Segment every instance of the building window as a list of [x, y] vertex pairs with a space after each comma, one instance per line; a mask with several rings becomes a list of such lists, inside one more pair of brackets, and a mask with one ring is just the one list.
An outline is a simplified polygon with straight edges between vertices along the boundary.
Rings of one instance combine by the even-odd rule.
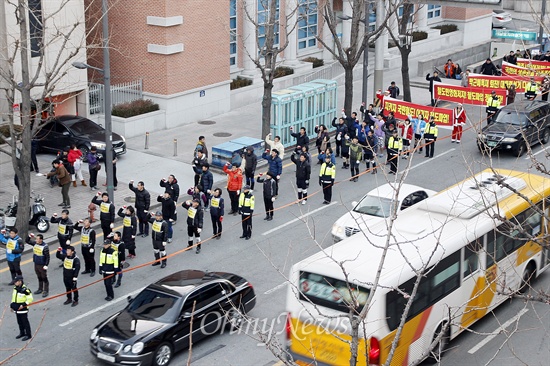
[[29, 29], [30, 39], [31, 57], [39, 57], [42, 53], [43, 27], [43, 20], [42, 11], [41, 0], [28, 0], [29, 14]]
[[427, 18], [430, 19], [435, 19], [433, 18], [441, 17], [441, 5], [429, 5], [428, 3]]
[[230, 17], [229, 21], [230, 29], [229, 28], [230, 34], [230, 66], [235, 66], [237, 63], [237, 11], [236, 4], [237, 0], [230, 0]]
[[317, 0], [299, 0], [298, 21], [298, 49], [302, 50], [311, 47], [316, 47], [317, 43], [316, 37], [317, 33], [317, 19], [318, 15], [317, 6]]
[[261, 54], [261, 50], [264, 46], [266, 39], [266, 26], [269, 19], [269, 10], [271, 1], [276, 1], [276, 6], [275, 25], [274, 29], [275, 35], [274, 42], [274, 46], [279, 44], [279, 0], [258, 0], [257, 17], [258, 28], [257, 29], [258, 44]]

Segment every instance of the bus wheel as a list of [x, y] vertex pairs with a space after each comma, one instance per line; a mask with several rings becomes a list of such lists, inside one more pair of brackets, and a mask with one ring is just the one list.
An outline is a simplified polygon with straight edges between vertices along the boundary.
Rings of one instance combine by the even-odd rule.
[[[443, 354], [447, 348], [450, 340], [450, 326], [448, 326], [444, 333], [439, 339], [439, 340], [433, 347], [430, 351], [430, 354], [428, 355], [427, 362], [432, 364], [436, 363], [440, 363], [441, 358]], [[432, 343], [437, 339], [445, 327], [447, 323], [443, 321], [443, 323], [439, 325], [436, 331], [433, 336]]]
[[519, 290], [520, 293], [524, 293], [528, 292], [531, 287], [531, 283], [535, 276], [536, 271], [536, 267], [534, 263], [530, 262], [527, 266], [523, 274], [521, 284]]

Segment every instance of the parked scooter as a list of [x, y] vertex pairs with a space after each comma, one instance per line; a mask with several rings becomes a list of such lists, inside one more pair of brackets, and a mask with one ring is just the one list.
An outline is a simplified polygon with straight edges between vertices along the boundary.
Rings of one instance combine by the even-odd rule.
[[[30, 216], [29, 225], [35, 225], [38, 232], [43, 233], [48, 231], [50, 226], [49, 220], [46, 216], [46, 208], [43, 203], [45, 198], [39, 195], [37, 196], [31, 196], [34, 202], [30, 205]], [[16, 226], [18, 203], [13, 195], [12, 201], [5, 210], [0, 209], [0, 227], [4, 227], [10, 229]]]

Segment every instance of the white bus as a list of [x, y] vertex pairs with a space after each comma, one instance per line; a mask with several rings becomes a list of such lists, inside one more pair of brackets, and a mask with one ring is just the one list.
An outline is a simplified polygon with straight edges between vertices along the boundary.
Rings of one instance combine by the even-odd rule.
[[[289, 353], [299, 365], [348, 365], [350, 357], [350, 301], [353, 297], [358, 313], [371, 297], [369, 310], [360, 328], [359, 365], [374, 365], [386, 362], [407, 302], [417, 278], [415, 271], [426, 270], [420, 282], [391, 361], [391, 365], [407, 365], [426, 357], [441, 329], [447, 329], [442, 338], [445, 344], [504, 301], [511, 292], [518, 291], [550, 266], [550, 249], [547, 243], [547, 199], [550, 194], [550, 180], [537, 175], [506, 170], [486, 170], [401, 212], [395, 221], [377, 288], [373, 288], [388, 236], [385, 222], [371, 228], [369, 233], [359, 233], [296, 264], [291, 269], [287, 294], [287, 336]], [[504, 185], [496, 183], [503, 178]]]

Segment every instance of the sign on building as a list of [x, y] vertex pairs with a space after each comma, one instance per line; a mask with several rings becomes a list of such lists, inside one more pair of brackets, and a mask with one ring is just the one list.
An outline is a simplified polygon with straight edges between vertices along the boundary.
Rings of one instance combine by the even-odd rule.
[[502, 29], [492, 29], [492, 38], [512, 39], [516, 40], [525, 41], [535, 41], [537, 37], [537, 33], [535, 32], [518, 31], [514, 30]]

